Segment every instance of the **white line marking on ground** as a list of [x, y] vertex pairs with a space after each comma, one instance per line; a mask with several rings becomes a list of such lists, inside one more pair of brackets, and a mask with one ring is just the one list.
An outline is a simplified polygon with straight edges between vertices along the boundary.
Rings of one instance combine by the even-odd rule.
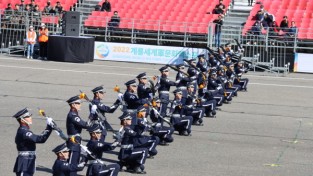
[[[87, 64], [87, 63], [82, 64], [80, 63], [58, 62], [47, 62], [47, 63], [56, 65], [57, 64], [62, 64], [77, 65], [86, 66], [103, 67], [127, 69], [144, 70], [150, 69], [151, 70], [158, 70], [158, 68], [151, 68], [143, 67], [145, 68], [135, 67], [118, 66], [110, 65], [99, 65], [95, 63], [91, 63]], [[313, 79], [303, 78], [299, 78], [283, 77], [279, 76], [261, 75], [250, 75], [246, 74], [245, 77], [253, 77], [266, 78], [279, 79], [300, 80], [309, 81], [313, 81]], [[29, 62], [40, 61], [42, 60], [35, 60], [37, 59], [31, 60], [20, 58], [0, 58], [0, 59], [7, 60], [24, 61]], [[166, 65], [164, 64], [152, 64], [153, 65], [161, 67], [162, 65]], [[144, 64], [146, 63], [140, 63], [130, 62], [130, 64]], [[145, 64], [148, 66], [151, 66], [151, 64]], [[108, 61], [111, 62], [118, 62], [116, 61]], [[122, 63], [127, 63], [125, 62], [119, 62]], [[98, 61], [100, 61], [99, 59]]]
[[245, 75], [245, 77], [253, 77], [266, 78], [281, 79], [286, 79], [295, 80], [299, 80], [312, 81], [313, 79], [303, 78], [298, 78], [284, 77], [280, 77], [276, 76], [278, 77], [270, 76], [266, 76], [252, 75]]
[[254, 85], [269, 86], [283, 87], [298, 88], [308, 88], [313, 89], [313, 86], [304, 86], [290, 85], [285, 85], [275, 84], [271, 84], [257, 83], [249, 83], [249, 85]]
[[[44, 68], [25, 67], [8, 65], [0, 65], [0, 67], [15, 68], [25, 69], [40, 70], [56, 71], [65, 72], [69, 72], [84, 73], [97, 74], [110, 75], [129, 76], [138, 76], [136, 75], [127, 74], [115, 73], [96, 72], [77, 70], [64, 70], [60, 69]], [[257, 85], [272, 86], [285, 87], [304, 88], [313, 88], [312, 86], [305, 86], [287, 85], [272, 84], [256, 83], [248, 83], [251, 85]], [[251, 75], [247, 75], [245, 76], [254, 77], [273, 78], [278, 78], [283, 79], [283, 78], [287, 79], [298, 80], [304, 80], [308, 81], [313, 80], [313, 79], [299, 78], [295, 78], [277, 77], [263, 76]], [[132, 67], [123, 67], [113, 66], [111, 67], [122, 68], [130, 68], [135, 69]], [[143, 69], [147, 69], [149, 68], [145, 68]], [[93, 64], [88, 64], [91, 65]], [[152, 77], [154, 76], [149, 76]], [[68, 62], [67, 64], [69, 64]], [[72, 64], [74, 64], [73, 62]], [[105, 66], [104, 64], [103, 66]]]
[[[47, 62], [50, 64], [63, 64], [74, 65], [89, 66], [102, 67], [119, 68], [128, 68], [142, 70], [150, 69], [157, 70], [159, 69], [152, 68], [148, 68], [132, 67], [119, 66], [107, 65], [101, 65], [101, 64], [99, 65], [94, 63], [90, 64], [86, 63], [78, 63], [62, 62]], [[20, 59], [12, 58], [14, 59], [8, 58], [2, 58], [0, 59], [7, 60], [13, 60], [20, 61], [35, 62], [42, 61], [40, 60], [34, 59], [30, 60], [24, 59]], [[128, 62], [132, 64], [137, 64], [134, 62]], [[161, 65], [159, 64], [151, 64], [154, 65]], [[145, 64], [143, 63], [137, 63], [140, 64]], [[150, 64], [146, 66], [151, 66]], [[118, 62], [116, 61], [111, 61], [114, 62]], [[127, 62], [122, 62], [125, 63]]]
[[67, 70], [57, 69], [41, 68], [26, 67], [14, 66], [10, 66], [0, 65], [0, 67], [16, 68], [23, 69], [41, 70], [49, 71], [53, 71], [68, 72], [83, 73], [98, 74], [111, 75], [128, 76], [138, 76], [136, 75], [127, 74], [113, 73], [97, 72], [84, 71], [80, 70]]

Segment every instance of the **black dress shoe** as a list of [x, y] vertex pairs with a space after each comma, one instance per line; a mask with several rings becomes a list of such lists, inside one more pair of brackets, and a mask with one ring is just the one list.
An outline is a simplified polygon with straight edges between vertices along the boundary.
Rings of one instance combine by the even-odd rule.
[[168, 146], [170, 144], [166, 143], [168, 142], [162, 141], [158, 144], [164, 146]]
[[149, 154], [148, 154], [147, 158], [152, 159], [154, 159], [154, 156], [153, 156]]
[[136, 167], [134, 170], [134, 173], [137, 174], [146, 174], [146, 171], [142, 170], [140, 167]]

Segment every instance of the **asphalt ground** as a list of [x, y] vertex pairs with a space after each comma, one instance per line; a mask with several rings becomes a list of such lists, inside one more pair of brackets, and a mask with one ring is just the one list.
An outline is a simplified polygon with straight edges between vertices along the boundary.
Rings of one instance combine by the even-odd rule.
[[[162, 175], [169, 176], [200, 176], [204, 175], [215, 176], [264, 176], [285, 176], [289, 175], [298, 176], [306, 176], [313, 175], [313, 155], [312, 151], [313, 141], [312, 133], [313, 127], [313, 74], [298, 74], [292, 73], [284, 77], [258, 72], [250, 72], [243, 76], [251, 79], [248, 88], [248, 92], [241, 92], [231, 103], [222, 106], [215, 119], [209, 118], [204, 118], [204, 126], [192, 126], [192, 137], [185, 137], [174, 135], [174, 142], [167, 146], [158, 146], [158, 155], [153, 159], [147, 159], [146, 166], [147, 175], [156, 176]], [[88, 96], [92, 96], [91, 89], [102, 84], [106, 89], [104, 104], [111, 105], [115, 100], [118, 94], [112, 90], [118, 84], [123, 92], [125, 88], [124, 83], [143, 71], [151, 76], [159, 74], [160, 65], [101, 61], [85, 64], [64, 63], [34, 60], [29, 60], [22, 58], [0, 56], [0, 120], [0, 167], [1, 175], [14, 175], [13, 168], [17, 154], [16, 147], [14, 140], [18, 126], [17, 121], [11, 116], [24, 107], [32, 108], [33, 118], [31, 129], [35, 134], [39, 134], [46, 127], [45, 120], [39, 116], [37, 108], [39, 107], [45, 110], [47, 115], [51, 116], [65, 132], [65, 121], [69, 108], [65, 101], [72, 96], [79, 94], [79, 90], [86, 92]], [[40, 176], [51, 175], [51, 169], [56, 157], [51, 151], [55, 146], [64, 142], [53, 132], [45, 144], [37, 144], [37, 171], [35, 175]], [[119, 120], [116, 118], [122, 114], [118, 109], [114, 114], [107, 114], [108, 120], [115, 129], [119, 129]], [[118, 147], [113, 151], [103, 156], [108, 163], [117, 161]], [[88, 119], [88, 104], [84, 103], [80, 114], [83, 119]], [[113, 141], [112, 132], [108, 134], [107, 141]], [[87, 132], [83, 131], [83, 138], [87, 140], [89, 136]], [[122, 172], [118, 175], [124, 176], [133, 174]], [[85, 175], [86, 168], [78, 174]], [[177, 73], [171, 72], [172, 80]]]

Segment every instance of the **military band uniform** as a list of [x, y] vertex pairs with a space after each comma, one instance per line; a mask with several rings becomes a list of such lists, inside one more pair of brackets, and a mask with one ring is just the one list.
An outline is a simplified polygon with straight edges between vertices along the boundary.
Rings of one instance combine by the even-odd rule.
[[227, 78], [223, 76], [225, 75], [221, 74], [223, 73], [218, 71], [220, 74], [219, 73], [216, 81], [220, 86], [221, 84], [222, 90], [223, 90], [225, 99], [229, 102], [232, 101], [232, 97], [234, 96], [235, 92], [233, 89], [227, 89], [225, 85], [227, 84]]
[[[89, 162], [89, 166], [87, 170], [87, 176], [117, 176], [120, 169], [120, 168], [119, 164], [113, 164], [105, 165], [104, 163], [98, 162], [100, 161], [95, 159], [102, 159], [103, 152], [108, 151], [114, 150], [116, 148], [118, 141], [115, 145], [115, 143], [107, 143], [100, 140], [102, 139], [95, 139], [91, 138], [88, 142], [87, 144], [88, 150], [97, 158], [90, 158]], [[91, 133], [94, 132], [99, 132], [100, 134], [102, 130], [100, 126], [95, 124], [87, 130]]]
[[151, 157], [157, 155], [158, 152], [157, 152], [156, 148], [159, 143], [160, 140], [158, 136], [154, 136], [144, 135], [145, 132], [149, 132], [152, 131], [152, 135], [154, 133], [154, 129], [150, 126], [148, 126], [144, 119], [140, 118], [138, 119], [137, 117], [137, 125], [135, 125], [134, 130], [138, 135], [137, 137], [133, 138], [134, 146], [134, 148], [147, 148], [148, 150], [148, 156]]
[[[127, 171], [139, 173], [145, 173], [144, 170], [144, 166], [147, 156], [148, 152], [147, 148], [134, 148], [134, 143], [133, 139], [137, 137], [139, 135], [129, 127], [131, 123], [127, 124], [124, 124], [122, 130], [123, 137], [121, 143], [121, 148], [119, 153], [118, 158], [120, 161], [121, 170], [125, 165], [127, 169]], [[122, 123], [127, 120], [131, 121], [132, 117], [129, 113], [125, 113], [127, 114], [123, 114], [120, 118], [122, 122], [120, 123]]]
[[[31, 176], [35, 173], [36, 165], [35, 161], [36, 159], [36, 143], [45, 143], [46, 141], [49, 137], [52, 131], [52, 127], [48, 125], [47, 125], [45, 130], [39, 135], [34, 134], [30, 129], [29, 125], [22, 123], [20, 123], [20, 127], [18, 129], [16, 134], [15, 141], [18, 152], [18, 156], [15, 163], [13, 172], [14, 171], [15, 172], [17, 176]], [[32, 114], [26, 109], [26, 108], [16, 113], [13, 117], [17, 119], [18, 120], [31, 117]]]
[[[125, 91], [127, 92], [125, 92], [123, 97], [126, 104], [127, 104], [127, 108], [129, 111], [130, 112], [135, 112], [139, 106], [147, 103], [148, 102], [147, 99], [141, 99], [137, 96], [135, 92], [132, 92], [128, 90]], [[136, 82], [135, 80], [131, 80], [127, 82], [124, 84], [128, 87], [129, 86], [137, 86]]]
[[[176, 99], [176, 98], [171, 102], [170, 106], [170, 110], [169, 113], [171, 116], [171, 123], [172, 123], [175, 130], [176, 131], [178, 131], [180, 135], [182, 135], [189, 136], [191, 133], [191, 126], [193, 121], [193, 117], [191, 116], [187, 116], [186, 117], [185, 112], [188, 111], [186, 106], [182, 103], [181, 99]], [[174, 92], [174, 94], [181, 94], [182, 96], [182, 92], [180, 89], [176, 89]]]
[[[67, 133], [69, 138], [67, 142], [67, 146], [71, 151], [71, 153], [69, 163], [74, 165], [78, 165], [80, 157], [81, 147], [80, 149], [81, 138], [82, 140], [81, 135], [82, 129], [87, 129], [89, 126], [87, 122], [81, 119], [82, 118], [78, 115], [78, 111], [74, 109], [71, 109], [67, 115], [66, 124]], [[74, 103], [78, 103], [80, 104], [81, 102], [78, 96], [73, 96], [75, 97], [72, 97], [68, 100], [67, 101], [70, 105]], [[71, 171], [70, 176], [76, 176], [78, 172], [72, 172]], [[75, 141], [72, 140], [74, 137]]]
[[245, 67], [244, 69], [241, 63], [237, 65], [234, 71], [235, 71], [236, 75], [238, 75], [238, 77], [239, 78], [235, 79], [234, 84], [238, 84], [240, 85], [242, 89], [240, 90], [245, 90], [246, 92], [247, 88], [247, 87], [249, 80], [248, 78], [241, 78], [242, 74], [246, 72], [246, 71]]
[[[100, 98], [96, 96], [97, 93], [104, 94], [105, 92], [103, 86], [99, 86], [93, 89], [92, 90], [93, 94], [94, 92], [94, 97], [92, 101], [91, 100], [90, 111], [92, 107], [92, 105], [96, 105], [97, 107], [98, 112], [102, 114], [103, 117], [105, 117], [105, 113], [114, 113], [116, 109], [117, 109], [119, 104], [119, 100], [118, 100], [111, 106], [110, 107], [105, 105], [102, 103]], [[93, 119], [91, 120], [93, 120], [95, 124], [99, 124], [101, 128], [102, 132], [102, 137], [101, 139], [104, 143], [107, 134], [107, 130], [104, 123], [98, 115], [96, 112], [93, 116], [92, 114]]]
[[140, 79], [147, 79], [146, 74], [145, 72], [140, 74], [136, 77], [139, 81], [139, 83], [137, 88], [137, 92], [139, 99], [150, 99], [148, 100], [152, 99], [153, 95], [153, 91], [150, 87], [145, 84], [141, 82], [140, 83]]
[[[160, 145], [169, 145], [166, 143], [170, 143], [173, 142], [174, 138], [173, 140], [172, 134], [173, 134], [175, 129], [171, 126], [173, 125], [167, 126], [165, 126], [164, 123], [164, 119], [160, 117], [160, 107], [154, 107], [154, 108], [150, 110], [150, 118], [152, 121], [153, 122], [157, 124], [154, 127], [155, 131], [153, 135], [158, 136], [160, 139]], [[159, 99], [155, 101], [160, 101]]]
[[164, 66], [165, 67], [161, 67], [159, 70], [162, 74], [160, 80], [160, 86], [158, 90], [159, 96], [160, 101], [161, 99], [161, 112], [160, 112], [162, 116], [165, 116], [166, 114], [167, 107], [169, 103], [169, 95], [170, 87], [172, 86], [176, 86], [178, 82], [170, 81], [167, 76], [162, 73], [165, 72], [169, 72], [169, 71], [168, 67]]
[[205, 116], [208, 117], [216, 117], [216, 105], [217, 103], [213, 96], [212, 92], [208, 91], [206, 87], [204, 85], [204, 87], [198, 90], [198, 96], [201, 100], [201, 106], [205, 108]]
[[213, 96], [217, 103], [217, 106], [222, 106], [225, 99], [224, 95], [224, 91], [222, 89], [218, 84], [216, 81], [216, 76], [217, 76], [216, 72], [212, 72], [211, 74], [210, 72], [210, 78], [209, 76], [208, 81], [207, 90], [210, 91], [213, 95]]
[[[187, 96], [187, 85], [188, 83], [193, 81], [197, 79], [196, 78], [195, 76], [192, 78], [187, 76], [180, 72], [178, 72], [176, 76], [176, 82], [177, 82], [179, 83], [175, 86], [182, 91], [182, 103], [185, 103]], [[183, 64], [179, 64], [181, 65], [177, 65], [178, 70], [179, 69], [183, 69], [184, 68]]]
[[[76, 172], [81, 171], [84, 169], [85, 163], [81, 163], [77, 165], [74, 165], [69, 163], [67, 158], [60, 158], [58, 157], [54, 163], [53, 167], [52, 168], [53, 172], [53, 176], [69, 176], [71, 172]], [[52, 151], [57, 154], [61, 152], [70, 152], [70, 149], [66, 147], [68, 146], [66, 144], [63, 144], [59, 145], [54, 149]]]
[[201, 100], [196, 97], [193, 93], [189, 93], [188, 91], [188, 95], [186, 101], [186, 105], [188, 108], [185, 114], [193, 117], [193, 121], [192, 124], [195, 125], [203, 125], [203, 119], [205, 111], [205, 108], [201, 106]]

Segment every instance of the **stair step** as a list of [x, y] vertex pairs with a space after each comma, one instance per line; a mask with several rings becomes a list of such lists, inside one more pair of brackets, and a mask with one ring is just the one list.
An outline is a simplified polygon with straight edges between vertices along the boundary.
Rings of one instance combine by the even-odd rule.
[[226, 17], [225, 16], [225, 20], [231, 20], [236, 21], [241, 20], [245, 20], [248, 18], [246, 17], [234, 17], [230, 15]]
[[248, 17], [249, 16], [249, 12], [248, 14], [246, 13], [236, 13], [230, 12], [228, 16], [237, 17]]
[[234, 10], [246, 12], [250, 12], [252, 8], [250, 7], [252, 6], [235, 6], [231, 9]]
[[234, 9], [232, 9], [230, 13], [239, 13], [246, 14], [250, 14], [250, 10]]
[[81, 3], [80, 7], [93, 8], [98, 4], [88, 4], [90, 3], [86, 4], [88, 3], [84, 4], [86, 3], [82, 4]]
[[230, 20], [226, 21], [225, 19], [224, 24], [225, 25], [235, 24], [235, 26], [238, 25], [239, 26], [243, 23], [247, 21], [232, 21]]
[[100, 1], [101, 3], [101, 0], [87, 0], [89, 1], [84, 1], [84, 3], [97, 3], [97, 5]]
[[251, 10], [253, 6], [248, 6], [248, 2], [249, 1], [245, 0], [243, 1], [239, 2], [241, 1], [236, 1], [234, 2], [234, 6], [246, 6], [251, 8]]
[[78, 6], [77, 11], [86, 12], [90, 12], [94, 10], [94, 8], [83, 7], [79, 7]]
[[246, 17], [245, 19], [239, 19], [241, 20], [236, 19], [238, 20], [226, 19], [225, 18], [224, 23], [230, 23], [228, 22], [233, 23], [242, 23], [246, 21]]

